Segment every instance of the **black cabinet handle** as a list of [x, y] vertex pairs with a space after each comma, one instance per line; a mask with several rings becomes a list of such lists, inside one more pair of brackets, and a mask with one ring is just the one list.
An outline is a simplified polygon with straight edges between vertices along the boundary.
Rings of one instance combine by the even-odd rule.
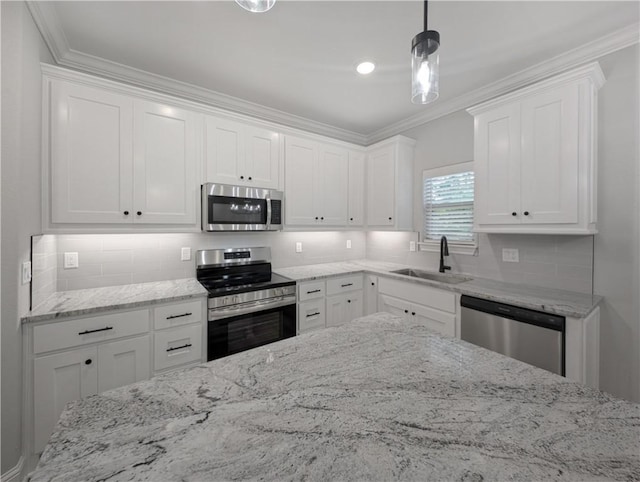
[[137, 215], [140, 216], [142, 215], [142, 212], [141, 211], [137, 211]]
[[320, 289], [316, 289], [316, 290], [307, 291], [307, 295], [308, 294], [316, 293], [321, 291]]
[[346, 287], [351, 286], [354, 284], [352, 283], [348, 283], [346, 284], [342, 284], [341, 287]]
[[167, 316], [166, 319], [168, 320], [183, 317], [190, 316], [193, 314], [191, 313], [183, 313], [185, 314], [175, 315]]
[[86, 365], [91, 365], [92, 363], [92, 359], [87, 359], [85, 362]]
[[129, 211], [124, 211], [123, 215], [124, 214], [125, 215], [129, 215]]
[[307, 314], [306, 317], [307, 318], [319, 315], [321, 313], [319, 312], [314, 312], [316, 313]]
[[517, 213], [516, 212], [512, 212], [512, 216], [517, 216]]
[[530, 215], [529, 214], [529, 212], [528, 211], [524, 211], [523, 215], [524, 214], [526, 216]]
[[82, 332], [79, 332], [78, 335], [83, 335], [88, 334], [105, 331], [111, 330], [114, 328], [112, 327], [107, 326], [107, 327], [99, 329], [91, 330], [86, 330]]
[[193, 345], [189, 343], [186, 344], [178, 347], [175, 347], [169, 348], [165, 351], [169, 352], [182, 349], [185, 348], [191, 347]]

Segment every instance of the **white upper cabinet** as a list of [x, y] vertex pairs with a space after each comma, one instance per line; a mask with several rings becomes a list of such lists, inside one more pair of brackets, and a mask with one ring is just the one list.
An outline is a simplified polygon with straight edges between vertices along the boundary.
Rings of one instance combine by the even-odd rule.
[[200, 118], [198, 114], [169, 105], [142, 100], [115, 92], [100, 86], [87, 86], [83, 75], [83, 83], [45, 77], [45, 86], [49, 87], [49, 95], [45, 95], [46, 136], [50, 150], [45, 149], [43, 210], [45, 231], [48, 227], [93, 225], [98, 228], [107, 225], [156, 225], [196, 226], [196, 209], [199, 192], [197, 173], [199, 154], [196, 135]]
[[365, 153], [358, 151], [349, 151], [348, 172], [348, 219], [347, 224], [350, 226], [362, 226], [364, 223], [364, 197], [365, 167]]
[[314, 141], [287, 136], [285, 140], [285, 165], [286, 225], [343, 226], [347, 225], [348, 199], [348, 151], [343, 148]]
[[415, 141], [402, 136], [397, 136], [369, 147], [366, 161], [367, 179], [367, 226], [372, 229], [382, 229], [413, 230], [413, 153]]
[[475, 231], [482, 232], [559, 234], [591, 234], [596, 232], [596, 124], [596, 91], [605, 81], [598, 63], [594, 63], [469, 109], [470, 113], [475, 116], [475, 170], [476, 174]]
[[194, 224], [196, 215], [195, 203], [197, 198], [196, 169], [197, 150], [196, 137], [196, 114], [182, 109], [150, 102], [136, 101], [134, 105], [134, 171], [133, 175], [134, 187], [134, 218], [136, 223], [171, 224]]
[[63, 82], [53, 82], [51, 86], [50, 121], [50, 134], [51, 220], [55, 223], [132, 223], [133, 201], [132, 197], [133, 141], [133, 102], [131, 98], [86, 86]]
[[279, 189], [280, 167], [280, 134], [274, 131], [237, 122], [221, 119], [211, 116], [205, 116], [204, 125], [204, 152], [206, 175], [206, 182], [211, 182], [235, 185], [243, 185], [271, 189]]

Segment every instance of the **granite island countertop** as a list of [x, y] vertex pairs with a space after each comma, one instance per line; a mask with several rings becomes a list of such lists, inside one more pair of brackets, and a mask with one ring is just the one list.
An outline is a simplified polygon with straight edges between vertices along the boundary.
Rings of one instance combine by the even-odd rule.
[[470, 275], [471, 280], [456, 284], [450, 284], [392, 273], [394, 270], [413, 267], [405, 265], [387, 262], [368, 260], [363, 260], [329, 263], [274, 269], [278, 274], [300, 282], [339, 276], [361, 272], [393, 278], [400, 280], [434, 287], [476, 297], [545, 312], [578, 318], [585, 318], [602, 300], [601, 296], [554, 289], [536, 286], [503, 282]]
[[143, 283], [77, 290], [57, 292], [50, 296], [40, 305], [26, 314], [21, 321], [25, 323], [97, 313], [117, 309], [122, 309], [160, 303], [184, 300], [196, 297], [206, 297], [208, 293], [204, 287], [194, 278]]
[[73, 402], [63, 413], [30, 481], [96, 481], [313, 480], [640, 480], [640, 407], [545, 371], [467, 343], [435, 334], [419, 323], [406, 322], [382, 312], [340, 326], [303, 335]]

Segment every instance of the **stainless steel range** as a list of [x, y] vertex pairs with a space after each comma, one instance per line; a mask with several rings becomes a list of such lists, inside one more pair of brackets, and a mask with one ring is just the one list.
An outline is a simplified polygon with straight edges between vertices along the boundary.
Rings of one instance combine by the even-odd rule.
[[290, 337], [296, 335], [296, 285], [294, 281], [272, 273], [270, 248], [266, 247], [256, 248], [234, 248], [197, 251], [197, 280], [209, 291], [208, 308], [208, 337], [207, 359], [212, 360]]

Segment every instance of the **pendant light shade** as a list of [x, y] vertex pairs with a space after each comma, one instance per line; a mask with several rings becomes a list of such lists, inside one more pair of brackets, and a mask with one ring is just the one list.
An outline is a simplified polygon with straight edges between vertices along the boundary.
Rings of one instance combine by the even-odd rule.
[[427, 22], [428, 2], [424, 1], [424, 31], [418, 34], [412, 41], [412, 94], [411, 99], [413, 104], [426, 104], [435, 101], [439, 95], [439, 54], [438, 49], [440, 45], [440, 37], [439, 32], [432, 30], [427, 30]]
[[237, 4], [246, 10], [255, 13], [262, 13], [267, 11], [271, 9], [276, 2], [276, 0], [235, 0]]

